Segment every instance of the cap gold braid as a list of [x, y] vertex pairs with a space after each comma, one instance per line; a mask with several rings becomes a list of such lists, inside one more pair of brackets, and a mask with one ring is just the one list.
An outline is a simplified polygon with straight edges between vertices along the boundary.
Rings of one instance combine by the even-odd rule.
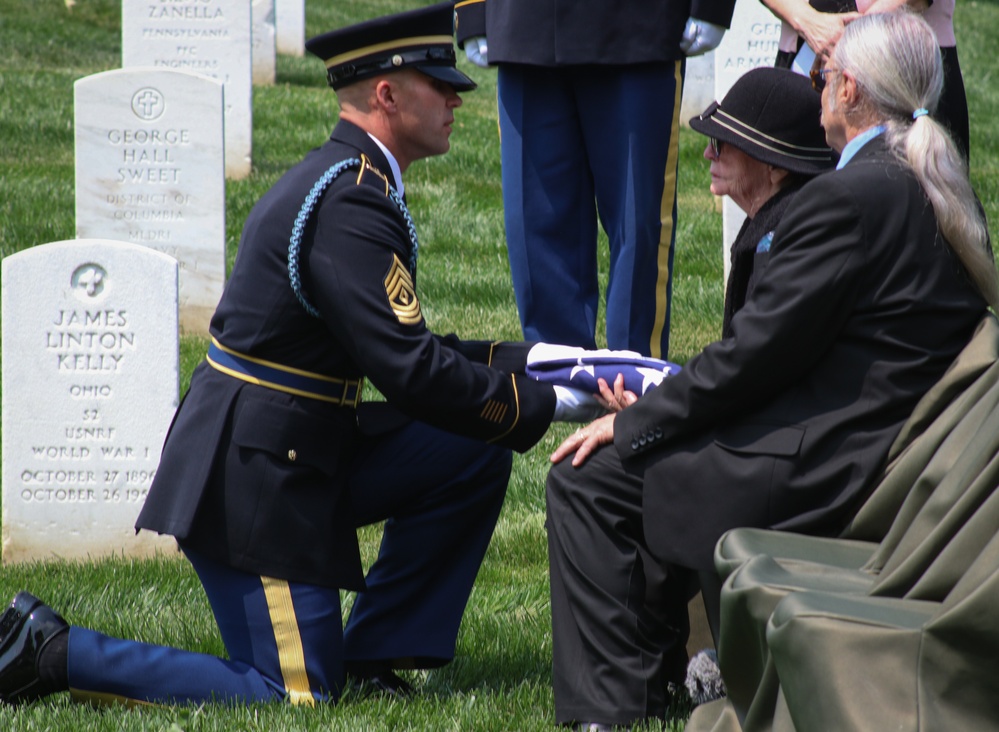
[[452, 37], [448, 35], [430, 35], [396, 39], [349, 51], [326, 60], [325, 65], [329, 68], [371, 55], [390, 50], [414, 46], [439, 45], [452, 45]]

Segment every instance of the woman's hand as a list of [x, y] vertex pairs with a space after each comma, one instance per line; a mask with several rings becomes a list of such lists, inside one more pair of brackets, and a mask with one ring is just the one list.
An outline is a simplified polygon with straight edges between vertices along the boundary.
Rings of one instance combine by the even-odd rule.
[[612, 413], [600, 418], [575, 432], [564, 440], [550, 457], [551, 463], [559, 463], [569, 454], [575, 452], [572, 462], [573, 467], [581, 466], [592, 452], [601, 446], [612, 443], [614, 436], [614, 430], [613, 426], [616, 413]]
[[625, 390], [624, 385], [624, 379], [623, 375], [619, 373], [615, 379], [613, 388], [612, 390], [604, 378], [598, 378], [598, 385], [600, 393], [594, 396], [601, 405], [609, 412], [618, 412], [635, 403], [638, 399], [637, 395], [633, 392]]
[[861, 15], [857, 12], [841, 13], [827, 13], [816, 10], [807, 0], [762, 0], [763, 4], [783, 21], [789, 24], [799, 36], [803, 37], [822, 62], [829, 56], [842, 34], [844, 26]]
[[824, 59], [829, 57], [842, 34], [846, 25], [853, 20], [860, 17], [859, 13], [854, 12], [846, 13], [827, 13], [815, 11], [809, 8], [812, 12], [806, 13], [802, 21], [796, 30], [803, 36], [810, 47], [815, 51], [816, 55]]

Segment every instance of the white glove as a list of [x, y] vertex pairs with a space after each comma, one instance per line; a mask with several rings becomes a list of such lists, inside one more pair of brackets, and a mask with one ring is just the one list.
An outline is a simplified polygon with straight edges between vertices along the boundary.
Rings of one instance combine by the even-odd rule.
[[478, 66], [484, 68], [488, 67], [488, 46], [486, 37], [482, 36], [467, 38], [464, 44], [464, 49], [468, 60]]
[[557, 401], [553, 421], [574, 422], [590, 422], [606, 414], [607, 410], [599, 403], [594, 395], [574, 388], [558, 385], [554, 385]]
[[726, 29], [717, 25], [690, 17], [687, 22], [680, 44], [680, 48], [688, 57], [700, 55], [714, 50], [720, 43], [724, 35]]

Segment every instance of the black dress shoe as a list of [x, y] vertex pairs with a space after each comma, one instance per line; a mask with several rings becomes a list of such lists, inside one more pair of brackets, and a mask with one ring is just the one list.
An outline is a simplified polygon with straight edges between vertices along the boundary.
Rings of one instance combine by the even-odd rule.
[[399, 699], [404, 699], [414, 696], [416, 692], [412, 685], [411, 685], [391, 670], [387, 670], [364, 679], [364, 683], [369, 685], [378, 692], [387, 696]]
[[415, 695], [415, 688], [389, 668], [385, 667], [373, 667], [367, 664], [362, 668], [348, 668], [347, 673], [348, 678], [358, 686], [361, 693], [379, 693], [400, 700], [409, 698]]
[[39, 676], [38, 659], [48, 643], [59, 634], [67, 631], [68, 625], [61, 617], [35, 597], [27, 592], [19, 592], [0, 618], [0, 701], [10, 704], [18, 704], [38, 699], [59, 689], [53, 688]]

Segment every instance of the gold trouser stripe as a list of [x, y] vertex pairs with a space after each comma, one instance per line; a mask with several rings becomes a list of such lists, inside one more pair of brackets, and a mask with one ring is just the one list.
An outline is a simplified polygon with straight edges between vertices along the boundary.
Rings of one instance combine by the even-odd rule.
[[261, 580], [267, 603], [276, 642], [280, 667], [285, 687], [292, 704], [314, 706], [315, 699], [311, 691], [305, 664], [304, 649], [293, 604], [288, 581], [261, 576]]
[[[499, 115], [497, 115], [496, 121], [498, 140], [501, 145], [502, 141], [502, 129], [500, 124]], [[496, 102], [498, 107], [499, 99], [498, 88], [497, 87], [496, 96]]]
[[669, 254], [674, 223], [673, 218], [677, 182], [676, 177], [679, 148], [679, 134], [683, 77], [681, 71], [683, 62], [678, 60], [675, 64], [674, 74], [676, 87], [669, 147], [661, 206], [661, 224], [657, 266], [658, 272], [656, 287], [656, 312], [650, 342], [650, 355], [655, 358], [665, 358], [667, 354], [661, 354], [661, 341], [667, 315], [667, 294], [670, 277], [669, 266]]

